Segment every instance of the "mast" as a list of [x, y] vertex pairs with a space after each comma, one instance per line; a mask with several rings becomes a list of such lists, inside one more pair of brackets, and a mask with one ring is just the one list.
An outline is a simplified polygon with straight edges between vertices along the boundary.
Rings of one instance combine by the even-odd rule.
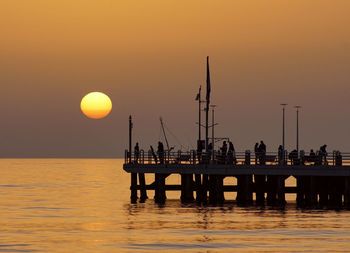
[[206, 126], [205, 124], [206, 130], [206, 152], [208, 152], [208, 140], [209, 142], [208, 133], [208, 127], [209, 129], [208, 122], [209, 111], [210, 99], [210, 93], [211, 89], [210, 84], [210, 79], [209, 62], [209, 56], [207, 56], [207, 75], [206, 84], [207, 88], [206, 95], [206, 109], [205, 107], [206, 113]]
[[167, 148], [170, 152], [170, 150], [168, 142], [164, 128], [162, 117], [160, 117], [160, 121], [163, 134], [166, 142]]

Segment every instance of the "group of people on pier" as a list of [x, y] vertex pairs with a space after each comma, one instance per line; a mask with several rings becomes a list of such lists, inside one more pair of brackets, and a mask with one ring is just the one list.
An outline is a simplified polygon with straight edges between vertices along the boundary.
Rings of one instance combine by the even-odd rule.
[[[326, 144], [321, 146], [319, 150], [315, 153], [313, 149], [311, 149], [308, 155], [302, 150], [298, 153], [296, 149], [292, 151], [288, 154], [283, 148], [282, 145], [279, 146], [277, 155], [267, 155], [266, 149], [266, 145], [261, 139], [260, 143], [257, 142], [254, 146], [255, 164], [263, 165], [267, 162], [277, 162], [280, 164], [287, 164], [287, 159], [289, 159], [292, 165], [303, 165], [307, 163], [318, 165], [328, 165], [327, 156]], [[205, 146], [203, 140], [198, 142], [196, 157], [199, 163], [207, 163], [214, 158], [217, 164], [237, 164], [237, 159], [235, 149], [233, 143], [230, 141], [223, 141], [222, 145], [217, 151], [213, 151], [213, 147], [212, 143], [208, 143], [208, 152], [204, 152]], [[149, 152], [150, 153], [155, 163], [164, 164], [165, 162], [166, 152], [163, 143], [159, 140], [157, 150], [156, 152], [151, 144]], [[136, 143], [134, 150], [134, 162], [138, 164], [140, 157], [140, 150], [139, 143]], [[335, 157], [337, 165], [341, 165], [342, 161], [341, 153], [338, 150]]]

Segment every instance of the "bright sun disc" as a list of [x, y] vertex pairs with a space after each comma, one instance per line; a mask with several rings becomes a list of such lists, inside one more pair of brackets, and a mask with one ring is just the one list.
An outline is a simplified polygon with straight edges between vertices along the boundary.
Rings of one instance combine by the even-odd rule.
[[100, 119], [106, 117], [110, 112], [112, 108], [112, 103], [109, 97], [103, 93], [101, 92], [91, 92], [84, 96], [82, 100], [80, 106], [83, 113], [88, 117], [94, 119]]

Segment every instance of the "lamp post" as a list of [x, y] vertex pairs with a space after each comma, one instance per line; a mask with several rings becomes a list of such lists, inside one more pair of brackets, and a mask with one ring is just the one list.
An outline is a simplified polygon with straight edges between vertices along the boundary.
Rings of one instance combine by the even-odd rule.
[[285, 147], [285, 108], [287, 104], [283, 103], [279, 105], [283, 106], [282, 107], [283, 116], [282, 121], [282, 143], [283, 151], [284, 153]]
[[296, 107], [296, 150], [297, 148], [298, 158], [299, 156], [299, 108], [300, 110], [301, 106], [296, 105], [298, 106], [294, 106], [295, 109]]

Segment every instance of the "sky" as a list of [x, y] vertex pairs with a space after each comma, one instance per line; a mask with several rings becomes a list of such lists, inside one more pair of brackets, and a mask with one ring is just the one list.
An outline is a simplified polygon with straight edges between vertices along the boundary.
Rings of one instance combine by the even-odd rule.
[[[238, 152], [253, 148], [256, 141], [264, 140], [268, 151], [276, 151], [282, 140], [282, 112], [281, 103], [287, 103], [286, 114], [286, 149], [293, 150], [296, 144], [296, 118], [295, 105], [302, 106], [300, 113], [300, 148], [307, 151], [328, 143], [328, 150], [350, 151], [349, 131], [350, 127], [350, 14], [350, 0], [223, 0], [219, 1], [199, 0], [124, 0], [35, 0], [31, 1], [13, 0], [1, 0], [0, 5], [0, 106], [1, 113], [0, 134], [0, 157], [123, 157], [128, 144], [128, 116], [132, 114], [134, 123], [134, 140], [140, 142], [140, 147], [146, 150], [161, 138], [159, 117], [162, 116], [167, 128], [170, 145], [178, 149], [195, 149], [197, 136], [197, 105], [195, 98], [200, 85], [205, 86], [206, 72], [206, 56], [210, 56], [211, 83], [212, 87], [211, 100], [216, 106], [215, 117], [218, 124], [215, 129], [216, 137], [229, 137]], [[80, 102], [84, 95], [93, 91], [103, 91], [112, 99], [113, 107], [110, 115], [103, 119], [96, 120], [85, 117], [80, 110]]]

